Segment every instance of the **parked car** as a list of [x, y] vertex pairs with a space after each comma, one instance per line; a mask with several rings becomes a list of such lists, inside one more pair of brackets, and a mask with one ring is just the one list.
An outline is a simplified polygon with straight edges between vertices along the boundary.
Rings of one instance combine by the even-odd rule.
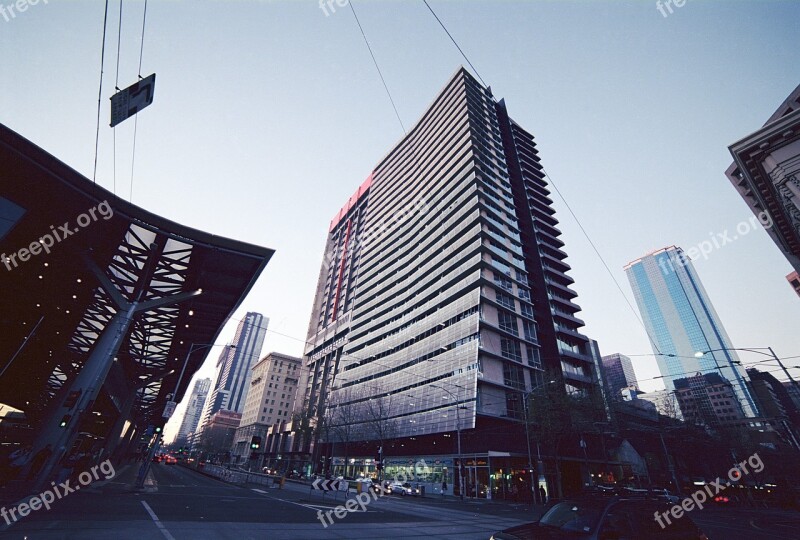
[[154, 455], [152, 459], [153, 464], [154, 463], [158, 463], [162, 462], [162, 458], [163, 459], [161, 455]]
[[164, 460], [165, 464], [169, 465], [176, 464], [178, 459], [171, 455], [165, 455]]
[[673, 519], [663, 527], [656, 521], [655, 515], [670, 511], [670, 504], [648, 498], [628, 498], [619, 496], [603, 497], [594, 496], [590, 497], [586, 496], [555, 503], [543, 514], [539, 521], [510, 528], [494, 534], [490, 540], [570, 539], [583, 540], [639, 539], [670, 540], [709, 540], [686, 513], [679, 519]]
[[649, 491], [656, 497], [663, 500], [666, 502], [673, 504], [680, 504], [680, 497], [671, 493], [667, 489], [659, 488], [654, 488]]

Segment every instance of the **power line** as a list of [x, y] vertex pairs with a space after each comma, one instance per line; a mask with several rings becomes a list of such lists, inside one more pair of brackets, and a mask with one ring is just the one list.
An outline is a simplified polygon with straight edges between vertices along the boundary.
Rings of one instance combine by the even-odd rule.
[[448, 30], [444, 24], [428, 3], [427, 0], [422, 0], [431, 13], [436, 19], [442, 28], [461, 54], [483, 85], [487, 86], [481, 77], [476, 69], [461, 48]]
[[93, 175], [93, 182], [96, 183], [96, 175], [98, 158], [99, 140], [100, 118], [102, 91], [103, 72], [105, 49], [108, 14], [108, 0], [105, 1], [102, 45], [101, 52], [101, 59], [100, 78], [98, 96], [97, 113], [95, 151]]
[[366, 44], [387, 94], [404, 134], [407, 133], [390, 92], [374, 54], [360, 22], [354, 8], [354, 2], [350, 0], [349, 5], [354, 16], [362, 36]]
[[600, 260], [627, 304], [645, 331], [653, 346], [660, 354], [661, 352], [656, 342], [650, 334], [642, 319], [634, 308], [630, 301], [613, 274], [613, 273], [586, 230], [554, 182], [551, 177], [543, 167], [542, 169], [544, 175], [556, 191], [589, 243], [593, 250]]
[[[134, 120], [134, 126], [133, 143], [131, 165], [131, 173], [129, 195], [129, 202], [132, 202], [132, 195], [134, 179], [134, 171], [137, 135], [138, 129], [138, 113]], [[144, 4], [142, 28], [138, 69], [137, 75], [140, 80], [142, 79], [141, 73], [145, 35], [147, 8], [147, 0], [145, 0]]]

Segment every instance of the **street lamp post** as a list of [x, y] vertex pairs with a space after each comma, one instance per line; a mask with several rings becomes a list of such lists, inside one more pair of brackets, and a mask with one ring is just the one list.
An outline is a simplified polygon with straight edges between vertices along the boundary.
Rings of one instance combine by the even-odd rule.
[[[461, 407], [457, 396], [445, 388], [438, 385], [430, 385], [433, 387], [438, 388], [448, 393], [455, 401], [456, 416], [457, 422], [456, 428], [457, 434], [457, 450], [459, 462], [458, 472], [459, 482], [459, 493], [462, 501], [464, 498], [464, 489], [465, 491], [464, 483], [463, 470], [464, 466], [462, 457], [461, 444], [460, 415], [459, 410]], [[455, 385], [459, 388], [463, 388], [460, 385]]]
[[[532, 501], [536, 502], [536, 490], [535, 488], [536, 482], [534, 481], [530, 440], [528, 414], [528, 398], [535, 392], [547, 385], [556, 382], [555, 380], [551, 380], [533, 388], [526, 392], [521, 392], [523, 399], [523, 408], [525, 427], [527, 448], [528, 460], [528, 466], [530, 481], [530, 487], [532, 494]], [[537, 440], [537, 451], [539, 454], [539, 463], [541, 463], [541, 457]]]

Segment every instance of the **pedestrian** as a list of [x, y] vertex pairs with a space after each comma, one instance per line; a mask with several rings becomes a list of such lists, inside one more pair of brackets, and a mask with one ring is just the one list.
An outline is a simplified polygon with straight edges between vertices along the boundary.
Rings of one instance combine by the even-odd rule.
[[539, 491], [541, 502], [542, 504], [546, 504], [547, 500], [547, 494], [545, 489], [543, 485], [539, 487]]
[[447, 484], [446, 480], [443, 480], [441, 488], [441, 493], [442, 497], [444, 497], [448, 487]]
[[518, 487], [515, 482], [512, 486], [511, 491], [515, 502], [519, 502], [519, 492]]

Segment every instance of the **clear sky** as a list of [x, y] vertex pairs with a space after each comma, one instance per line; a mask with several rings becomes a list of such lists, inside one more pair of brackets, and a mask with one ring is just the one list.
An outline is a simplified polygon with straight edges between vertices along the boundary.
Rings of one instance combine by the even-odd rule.
[[[498, 98], [505, 97], [512, 117], [535, 135], [544, 165], [598, 248], [627, 296], [633, 300], [622, 266], [649, 251], [673, 244], [687, 249], [735, 227], [752, 215], [723, 173], [731, 161], [727, 146], [757, 129], [800, 82], [798, 43], [799, 1], [689, 0], [664, 18], [653, 1], [429, 1]], [[264, 350], [301, 355], [329, 220], [402, 133], [349, 7], [333, 4], [326, 15], [316, 1], [149, 1], [141, 75], [158, 73], [154, 104], [139, 115], [132, 202], [185, 225], [276, 249], [276, 254], [235, 317], [257, 310], [271, 319]], [[103, 22], [103, 1], [43, 0], [5, 19], [0, 10], [0, 120], [88, 177], [92, 176]], [[754, 230], [693, 263], [736, 347], [773, 347], [781, 357], [800, 356], [797, 327], [800, 302], [784, 278], [790, 266], [763, 230]], [[352, 0], [406, 127], [413, 124], [463, 60], [421, 0], [387, 1]], [[602, 353], [644, 354], [652, 352], [644, 331], [559, 197], [554, 196], [587, 335], [599, 340]], [[98, 183], [128, 199], [131, 192], [132, 119], [116, 127], [116, 155], [109, 119], [109, 100], [116, 80], [119, 1], [110, 1], [99, 145]], [[126, 0], [123, 5], [119, 78], [120, 88], [136, 81], [144, 1]], [[653, 357], [633, 356], [640, 380], [658, 376]], [[214, 349], [200, 375], [213, 377]], [[220, 337], [220, 344], [233, 337], [234, 320]], [[643, 380], [644, 389], [661, 388], [659, 380]], [[763, 359], [758, 354], [742, 353], [745, 363]]]

